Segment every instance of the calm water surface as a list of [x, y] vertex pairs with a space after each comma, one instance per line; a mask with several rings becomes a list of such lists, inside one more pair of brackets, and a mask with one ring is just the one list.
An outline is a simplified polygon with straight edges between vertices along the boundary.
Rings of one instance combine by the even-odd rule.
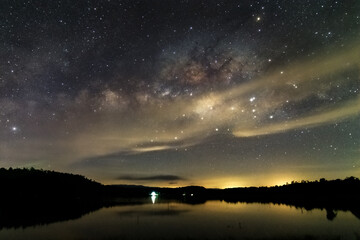
[[326, 217], [326, 211], [318, 209], [308, 211], [284, 205], [264, 204], [253, 204], [239, 203], [235, 204], [217, 201], [209, 201], [204, 204], [192, 205], [173, 202], [152, 204], [150, 199], [148, 204], [103, 208], [95, 212], [90, 213], [78, 219], [54, 223], [47, 225], [13, 229], [1, 229], [0, 234], [0, 239], [356, 239], [360, 239], [360, 220], [349, 212], [338, 211], [336, 217], [330, 222]]

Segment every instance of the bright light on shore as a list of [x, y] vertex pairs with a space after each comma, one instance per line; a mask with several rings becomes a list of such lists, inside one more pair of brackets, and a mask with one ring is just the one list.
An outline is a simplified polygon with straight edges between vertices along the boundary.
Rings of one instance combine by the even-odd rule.
[[158, 194], [157, 193], [153, 191], [150, 195], [151, 195], [151, 199], [153, 204], [155, 204], [155, 201]]

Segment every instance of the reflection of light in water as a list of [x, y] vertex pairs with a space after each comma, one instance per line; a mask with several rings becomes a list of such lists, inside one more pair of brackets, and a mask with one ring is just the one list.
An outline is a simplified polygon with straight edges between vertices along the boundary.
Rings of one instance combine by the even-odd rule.
[[150, 195], [151, 195], [151, 199], [153, 204], [155, 203], [156, 197], [158, 194], [157, 193], [153, 191]]

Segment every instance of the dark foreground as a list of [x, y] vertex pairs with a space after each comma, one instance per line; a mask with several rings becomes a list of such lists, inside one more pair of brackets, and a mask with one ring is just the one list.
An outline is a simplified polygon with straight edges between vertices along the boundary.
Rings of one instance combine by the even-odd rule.
[[329, 221], [335, 219], [338, 211], [349, 211], [360, 220], [360, 180], [354, 177], [347, 178], [343, 180], [335, 180], [327, 181], [323, 179], [313, 182], [292, 183], [288, 185], [272, 187], [222, 189], [207, 189], [195, 186], [179, 188], [155, 188], [139, 186], [106, 186], [88, 179], [82, 176], [55, 172], [30, 169], [0, 169], [0, 189], [1, 193], [0, 204], [0, 229], [25, 227], [45, 224], [79, 218], [89, 213], [105, 207], [147, 204], [151, 192], [156, 192], [158, 201], [183, 203], [192, 205], [203, 204], [210, 200], [218, 200], [230, 203], [271, 203], [288, 205], [307, 210], [316, 209], [326, 210], [326, 216]]

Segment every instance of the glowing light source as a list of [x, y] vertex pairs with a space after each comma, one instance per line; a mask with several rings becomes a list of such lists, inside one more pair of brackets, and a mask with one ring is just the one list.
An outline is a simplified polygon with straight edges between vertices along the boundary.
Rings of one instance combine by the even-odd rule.
[[154, 192], [151, 192], [150, 196], [151, 194], [151, 197], [152, 203], [155, 204], [156, 198], [158, 195], [157, 193], [153, 191]]

